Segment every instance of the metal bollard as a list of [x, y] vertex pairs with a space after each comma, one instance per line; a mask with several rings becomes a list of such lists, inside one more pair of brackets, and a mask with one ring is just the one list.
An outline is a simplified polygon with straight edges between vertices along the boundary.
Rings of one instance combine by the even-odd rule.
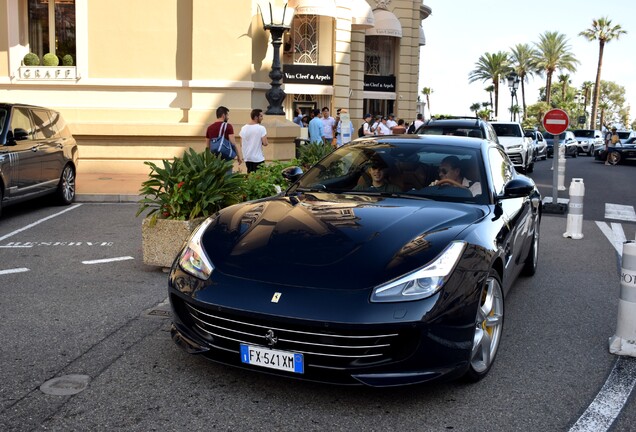
[[569, 190], [569, 200], [567, 220], [566, 231], [563, 235], [563, 237], [569, 237], [573, 239], [579, 239], [583, 238], [582, 230], [583, 214], [583, 200], [585, 192], [584, 184], [582, 178], [573, 178]]
[[609, 351], [613, 354], [636, 357], [636, 241], [627, 241], [623, 245], [621, 272], [621, 281], [616, 334], [609, 339]]

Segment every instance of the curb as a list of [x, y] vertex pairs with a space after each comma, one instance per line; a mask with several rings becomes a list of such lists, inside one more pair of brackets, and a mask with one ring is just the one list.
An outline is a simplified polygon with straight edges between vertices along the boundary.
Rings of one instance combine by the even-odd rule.
[[139, 195], [125, 194], [76, 194], [74, 202], [93, 203], [136, 203], [143, 198]]

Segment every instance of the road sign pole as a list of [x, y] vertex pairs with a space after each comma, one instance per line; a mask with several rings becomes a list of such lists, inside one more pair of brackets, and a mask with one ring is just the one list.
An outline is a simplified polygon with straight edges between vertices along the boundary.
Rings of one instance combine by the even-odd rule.
[[544, 205], [544, 210], [549, 213], [558, 213], [563, 214], [566, 210], [566, 206], [558, 203], [558, 188], [560, 143], [559, 142], [560, 134], [566, 131], [569, 125], [569, 118], [566, 112], [560, 109], [552, 109], [545, 114], [542, 121], [545, 130], [553, 135], [553, 184], [552, 203], [549, 205]]

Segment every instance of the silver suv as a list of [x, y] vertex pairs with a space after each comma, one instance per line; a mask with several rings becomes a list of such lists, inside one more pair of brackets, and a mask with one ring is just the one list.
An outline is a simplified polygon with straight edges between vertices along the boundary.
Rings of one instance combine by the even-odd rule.
[[511, 161], [517, 170], [523, 173], [531, 173], [534, 168], [534, 150], [531, 139], [527, 137], [521, 125], [517, 122], [502, 122], [498, 121], [491, 123], [499, 139], [500, 144], [503, 146]]
[[598, 148], [604, 145], [604, 142], [602, 133], [600, 130], [582, 129], [573, 130], [574, 135], [577, 141], [577, 149], [579, 154], [584, 153], [589, 156], [593, 156], [595, 148]]
[[54, 193], [59, 203], [65, 205], [69, 204], [75, 199], [76, 172], [78, 161], [78, 150], [76, 142], [59, 112], [42, 107], [20, 104], [0, 103], [0, 216], [4, 206]]

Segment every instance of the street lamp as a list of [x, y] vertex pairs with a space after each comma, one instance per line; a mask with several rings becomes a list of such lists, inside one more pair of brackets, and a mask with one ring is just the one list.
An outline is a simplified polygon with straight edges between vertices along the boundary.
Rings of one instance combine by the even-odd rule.
[[274, 51], [272, 66], [269, 76], [272, 80], [270, 89], [266, 93], [266, 99], [270, 102], [265, 114], [272, 115], [285, 115], [282, 105], [286, 95], [281, 86], [281, 80], [283, 77], [280, 59], [280, 47], [282, 43], [282, 38], [284, 33], [291, 28], [294, 13], [294, 9], [288, 7], [286, 2], [283, 7], [272, 6], [272, 2], [263, 3], [263, 9], [259, 3], [258, 7], [262, 20], [264, 29], [270, 31], [272, 39], [272, 44]]
[[510, 90], [511, 94], [511, 109], [510, 107], [511, 115], [511, 121], [515, 120], [514, 106], [514, 102], [516, 97], [516, 93], [520, 83], [520, 79], [516, 72], [512, 71], [507, 75], [508, 86]]

